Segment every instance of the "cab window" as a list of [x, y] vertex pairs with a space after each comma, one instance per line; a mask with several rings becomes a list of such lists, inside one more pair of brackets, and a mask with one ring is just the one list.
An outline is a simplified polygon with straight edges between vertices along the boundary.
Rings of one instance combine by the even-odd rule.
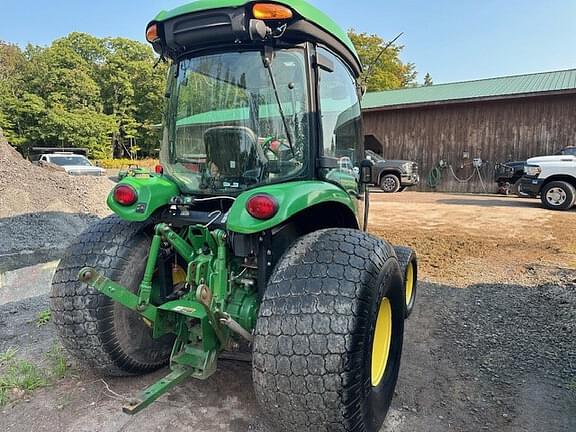
[[325, 67], [319, 67], [319, 87], [322, 134], [322, 155], [325, 160], [331, 160], [333, 167], [326, 169], [323, 174], [327, 180], [338, 182], [351, 192], [358, 192], [358, 175], [359, 153], [362, 137], [361, 111], [356, 82], [348, 69], [340, 59], [328, 50], [320, 47], [317, 51], [318, 55]]

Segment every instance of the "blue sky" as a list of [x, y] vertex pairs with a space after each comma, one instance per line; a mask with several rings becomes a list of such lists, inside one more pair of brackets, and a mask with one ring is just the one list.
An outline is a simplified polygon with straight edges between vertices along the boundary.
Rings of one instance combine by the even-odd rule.
[[[406, 46], [402, 59], [416, 64], [420, 82], [426, 72], [430, 72], [435, 83], [439, 83], [560, 69], [576, 68], [576, 0], [412, 0], [396, 1], [374, 0], [341, 1], [335, 0], [310, 0], [344, 27], [377, 34], [389, 40], [401, 31], [405, 33], [400, 42]], [[96, 1], [74, 0], [1, 0], [1, 12], [0, 39], [24, 45], [28, 43], [47, 45], [54, 39], [73, 31], [83, 31], [99, 36], [122, 36], [143, 40], [143, 32], [146, 24], [160, 9], [168, 9], [183, 4], [187, 0], [100, 0]]]

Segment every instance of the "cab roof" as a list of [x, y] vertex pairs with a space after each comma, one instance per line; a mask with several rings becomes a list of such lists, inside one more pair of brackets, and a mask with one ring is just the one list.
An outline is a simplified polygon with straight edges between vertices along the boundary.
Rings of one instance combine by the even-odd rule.
[[[347, 33], [326, 14], [304, 0], [275, 0], [269, 3], [281, 4], [289, 7], [306, 20], [321, 28], [328, 33], [340, 41], [352, 54], [360, 66], [361, 63], [358, 54], [352, 42]], [[162, 22], [186, 14], [224, 8], [233, 8], [240, 7], [259, 2], [244, 0], [199, 0], [184, 5], [168, 11], [162, 11], [155, 17], [155, 21]], [[266, 4], [266, 0], [261, 2]]]

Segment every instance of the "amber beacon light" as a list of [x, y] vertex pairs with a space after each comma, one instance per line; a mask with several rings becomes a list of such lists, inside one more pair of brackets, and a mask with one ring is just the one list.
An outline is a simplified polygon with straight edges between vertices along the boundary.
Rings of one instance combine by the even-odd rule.
[[152, 43], [158, 40], [159, 39], [158, 28], [157, 24], [152, 24], [147, 28], [146, 33], [146, 38], [148, 42]]
[[293, 17], [293, 13], [291, 9], [285, 6], [277, 4], [263, 3], [258, 3], [253, 6], [253, 14], [254, 18], [262, 20], [280, 20], [289, 19]]

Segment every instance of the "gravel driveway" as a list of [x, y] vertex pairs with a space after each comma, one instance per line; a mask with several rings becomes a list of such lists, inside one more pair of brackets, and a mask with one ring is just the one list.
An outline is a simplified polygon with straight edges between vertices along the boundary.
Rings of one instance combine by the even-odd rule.
[[[575, 297], [575, 285], [526, 287], [510, 285], [476, 285], [466, 290], [428, 283], [421, 286], [418, 306], [408, 322], [402, 368], [396, 397], [384, 431], [494, 431], [509, 432], [532, 431], [563, 432], [576, 430], [576, 397], [573, 305], [565, 303], [564, 296]], [[122, 398], [130, 396], [165, 373], [161, 372], [146, 377], [102, 380], [88, 371], [77, 371], [53, 387], [38, 391], [27, 401], [3, 407], [0, 418], [0, 431], [127, 431], [142, 432], [173, 429], [185, 431], [248, 431], [271, 432], [259, 415], [251, 385], [250, 366], [244, 363], [220, 362], [218, 373], [206, 382], [191, 381], [177, 388], [139, 415], [131, 417], [121, 413]], [[35, 324], [35, 314], [47, 306], [47, 299], [42, 297], [0, 306], [0, 352], [16, 345], [27, 358], [39, 358], [53, 343], [54, 331], [51, 325], [39, 328]]]

